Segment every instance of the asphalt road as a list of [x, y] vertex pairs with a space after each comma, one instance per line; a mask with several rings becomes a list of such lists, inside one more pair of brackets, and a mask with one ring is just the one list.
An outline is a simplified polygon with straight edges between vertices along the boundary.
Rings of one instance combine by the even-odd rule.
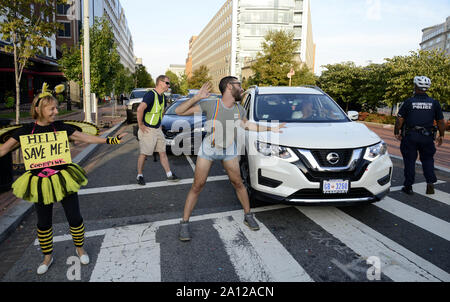
[[[394, 158], [393, 190], [382, 203], [349, 207], [298, 207], [260, 203], [253, 205], [262, 230], [253, 233], [242, 223], [243, 217], [242, 209], [220, 163], [214, 164], [191, 220], [192, 241], [184, 244], [178, 240], [178, 227], [186, 196], [192, 182], [195, 158], [168, 156], [172, 169], [182, 180], [178, 185], [165, 182], [165, 174], [159, 162], [147, 161], [144, 171], [147, 187], [136, 186], [136, 162], [138, 154], [138, 143], [131, 134], [124, 144], [116, 146], [101, 145], [84, 165], [88, 173], [89, 183], [80, 193], [80, 204], [87, 231], [86, 249], [91, 259], [90, 265], [79, 267], [62, 207], [57, 204], [54, 209], [54, 262], [47, 274], [38, 277], [36, 269], [42, 258], [35, 234], [36, 217], [33, 211], [9, 238], [0, 245], [0, 281], [113, 281], [214, 282], [264, 281], [349, 282], [450, 281], [450, 174], [437, 170], [439, 183], [436, 187], [439, 193], [432, 197], [425, 196], [423, 187], [424, 179], [419, 165], [418, 169], [416, 193], [412, 198], [399, 191], [403, 178], [402, 162]], [[131, 126], [124, 126], [120, 131], [131, 131]]]

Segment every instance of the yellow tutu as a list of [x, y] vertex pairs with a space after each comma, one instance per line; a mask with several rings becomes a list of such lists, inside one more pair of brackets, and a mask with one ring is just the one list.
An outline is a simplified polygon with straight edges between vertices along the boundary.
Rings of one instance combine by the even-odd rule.
[[42, 202], [47, 205], [55, 202], [59, 202], [67, 196], [74, 193], [78, 192], [81, 186], [85, 186], [88, 182], [84, 169], [76, 164], [69, 164], [63, 168], [60, 172], [49, 177], [45, 178], [34, 175], [30, 170], [21, 176], [12, 184], [13, 194], [17, 197], [33, 203]]

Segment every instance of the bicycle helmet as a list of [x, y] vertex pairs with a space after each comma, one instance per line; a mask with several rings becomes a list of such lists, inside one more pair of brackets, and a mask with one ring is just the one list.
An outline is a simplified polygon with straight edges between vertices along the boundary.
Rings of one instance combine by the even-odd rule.
[[419, 89], [423, 91], [427, 91], [431, 86], [431, 80], [428, 78], [424, 76], [416, 76], [414, 79], [414, 83]]

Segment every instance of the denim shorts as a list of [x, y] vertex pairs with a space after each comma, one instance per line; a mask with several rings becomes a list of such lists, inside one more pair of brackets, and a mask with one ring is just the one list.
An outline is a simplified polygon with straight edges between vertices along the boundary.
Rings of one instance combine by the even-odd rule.
[[230, 146], [226, 149], [219, 149], [211, 146], [211, 144], [205, 140], [204, 139], [198, 153], [198, 157], [200, 157], [210, 161], [228, 161], [238, 157], [237, 147], [235, 142]]

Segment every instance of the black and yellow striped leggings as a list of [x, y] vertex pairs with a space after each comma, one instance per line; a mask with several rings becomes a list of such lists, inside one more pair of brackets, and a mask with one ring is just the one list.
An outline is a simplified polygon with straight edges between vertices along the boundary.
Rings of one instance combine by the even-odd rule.
[[[68, 196], [61, 201], [70, 229], [74, 244], [77, 247], [82, 247], [84, 244], [84, 238], [85, 230], [82, 216], [81, 215], [79, 205], [78, 194], [75, 193]], [[37, 228], [37, 232], [38, 238], [43, 254], [46, 255], [52, 254], [53, 250], [53, 230], [52, 226], [53, 204], [45, 205], [42, 203], [36, 203], [35, 207], [38, 219]]]

